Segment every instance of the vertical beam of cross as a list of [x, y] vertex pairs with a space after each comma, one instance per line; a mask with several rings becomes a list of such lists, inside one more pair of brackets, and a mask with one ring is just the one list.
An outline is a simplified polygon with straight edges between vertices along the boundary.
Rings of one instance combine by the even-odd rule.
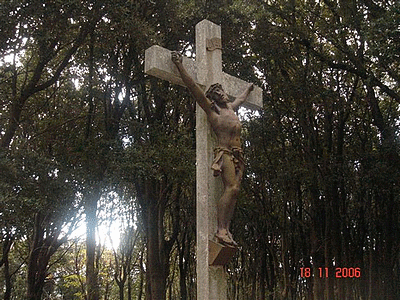
[[[216, 202], [219, 198], [222, 190], [221, 183], [213, 177], [210, 167], [213, 159], [212, 155], [216, 142], [204, 111], [196, 104], [196, 153], [197, 169], [196, 173], [197, 179], [196, 183], [197, 185], [196, 219], [197, 223], [197, 249], [196, 253], [197, 259], [197, 299], [201, 300], [212, 299], [227, 299], [227, 284], [226, 275], [222, 266], [209, 266], [209, 240], [212, 239], [217, 227], [217, 209]], [[207, 50], [207, 40], [221, 40], [221, 27], [205, 19], [196, 25], [196, 53], [197, 79], [207, 90], [210, 85], [216, 83], [222, 83], [222, 51], [219, 47], [212, 50]]]
[[[227, 280], [223, 266], [210, 266], [209, 262], [210, 250], [210, 241], [216, 232], [217, 224], [217, 203], [222, 193], [223, 188], [220, 180], [213, 177], [210, 167], [213, 159], [213, 151], [216, 141], [204, 111], [197, 104], [196, 109], [196, 195], [196, 217], [197, 227], [196, 232], [197, 245], [196, 250], [197, 266], [197, 300], [227, 300]], [[242, 80], [222, 72], [221, 27], [207, 20], [203, 20], [196, 25], [196, 62], [183, 56], [183, 65], [193, 79], [205, 90], [212, 84], [221, 83], [230, 98], [236, 98], [249, 84]], [[171, 61], [171, 51], [158, 46], [152, 46], [145, 52], [145, 73], [184, 86], [177, 69]], [[256, 86], [244, 104], [246, 108], [257, 109], [262, 108], [262, 89]]]

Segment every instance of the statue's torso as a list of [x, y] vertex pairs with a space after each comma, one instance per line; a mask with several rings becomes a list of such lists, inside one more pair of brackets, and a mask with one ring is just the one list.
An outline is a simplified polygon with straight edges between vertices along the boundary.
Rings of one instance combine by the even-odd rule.
[[236, 147], [241, 147], [241, 128], [242, 126], [238, 117], [235, 113], [232, 108], [228, 107], [229, 108], [219, 108], [218, 114], [215, 110], [209, 117], [209, 121], [214, 131], [217, 136], [218, 142], [218, 146], [229, 148]]

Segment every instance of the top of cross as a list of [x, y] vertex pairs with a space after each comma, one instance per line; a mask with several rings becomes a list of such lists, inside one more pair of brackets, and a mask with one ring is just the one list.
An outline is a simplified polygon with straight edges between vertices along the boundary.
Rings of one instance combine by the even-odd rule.
[[[191, 77], [204, 89], [214, 83], [220, 82], [230, 98], [234, 98], [240, 94], [249, 84], [243, 80], [222, 72], [222, 56], [221, 33], [221, 27], [207, 20], [203, 20], [196, 25], [196, 61], [183, 56], [183, 65]], [[171, 82], [175, 84], [184, 85], [177, 69], [171, 60], [171, 51], [156, 45], [147, 49], [145, 53], [145, 73]], [[256, 86], [243, 106], [252, 109], [262, 109], [262, 89]]]

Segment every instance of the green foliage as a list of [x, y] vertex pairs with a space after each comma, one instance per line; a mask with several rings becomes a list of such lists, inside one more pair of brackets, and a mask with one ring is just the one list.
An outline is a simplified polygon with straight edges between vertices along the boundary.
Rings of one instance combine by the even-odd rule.
[[[396, 64], [395, 59], [383, 65], [379, 49], [371, 56], [373, 48], [384, 42], [367, 35], [382, 19], [370, 9], [355, 0], [355, 10], [339, 10], [335, 3], [325, 1], [321, 3], [299, 2], [283, 5], [276, 3], [265, 4], [254, 21], [254, 38], [249, 45], [258, 59], [255, 66], [266, 83], [265, 110], [258, 119], [249, 122], [246, 139], [248, 159], [247, 177], [243, 185], [243, 207], [238, 207], [237, 220], [253, 220], [249, 222], [238, 222], [235, 230], [244, 232], [243, 251], [232, 266], [232, 280], [245, 277], [243, 289], [232, 290], [233, 295], [245, 298], [248, 283], [254, 293], [261, 292], [261, 297], [278, 294], [282, 297], [310, 297], [312, 284], [315, 299], [327, 296], [333, 299], [333, 290], [340, 294], [337, 299], [352, 299], [357, 297], [345, 285], [324, 283], [317, 279], [298, 282], [301, 267], [313, 267], [340, 265], [363, 265], [366, 273], [376, 278], [362, 284], [379, 285], [380, 293], [385, 293], [391, 285], [378, 284], [375, 280], [386, 274], [383, 268], [371, 266], [368, 255], [372, 255], [378, 259], [393, 246], [393, 242], [397, 236], [383, 219], [383, 215], [389, 216], [391, 226], [399, 226], [397, 212], [388, 208], [398, 206], [397, 188], [399, 155], [398, 139], [384, 132], [399, 132], [392, 118], [399, 120], [398, 89], [391, 83], [399, 81], [390, 66]], [[371, 76], [375, 85], [380, 87], [373, 97], [378, 103], [364, 101], [372, 94], [364, 87], [371, 84]], [[377, 251], [369, 241], [373, 234], [382, 247]], [[384, 12], [394, 15], [395, 10], [385, 7]], [[368, 16], [368, 22], [359, 23], [363, 16]], [[248, 278], [241, 273], [252, 270]], [[259, 277], [259, 285], [253, 281]], [[255, 293], [250, 298], [258, 298]]]

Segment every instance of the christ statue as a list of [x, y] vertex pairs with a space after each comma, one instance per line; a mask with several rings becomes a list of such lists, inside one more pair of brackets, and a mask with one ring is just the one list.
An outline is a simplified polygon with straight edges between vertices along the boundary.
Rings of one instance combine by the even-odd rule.
[[215, 236], [219, 243], [236, 248], [237, 244], [233, 239], [232, 235], [229, 229], [235, 208], [237, 200], [245, 166], [243, 152], [241, 145], [241, 123], [235, 111], [247, 98], [250, 93], [254, 88], [253, 84], [249, 84], [242, 93], [231, 103], [221, 84], [217, 83], [210, 86], [206, 93], [197, 85], [184, 68], [182, 62], [182, 56], [177, 52], [172, 52], [172, 60], [178, 70], [183, 81], [200, 107], [205, 111], [212, 128], [217, 138], [217, 146], [214, 150], [214, 159], [211, 167], [215, 176], [221, 176], [224, 188], [223, 194], [217, 203], [217, 231]]

